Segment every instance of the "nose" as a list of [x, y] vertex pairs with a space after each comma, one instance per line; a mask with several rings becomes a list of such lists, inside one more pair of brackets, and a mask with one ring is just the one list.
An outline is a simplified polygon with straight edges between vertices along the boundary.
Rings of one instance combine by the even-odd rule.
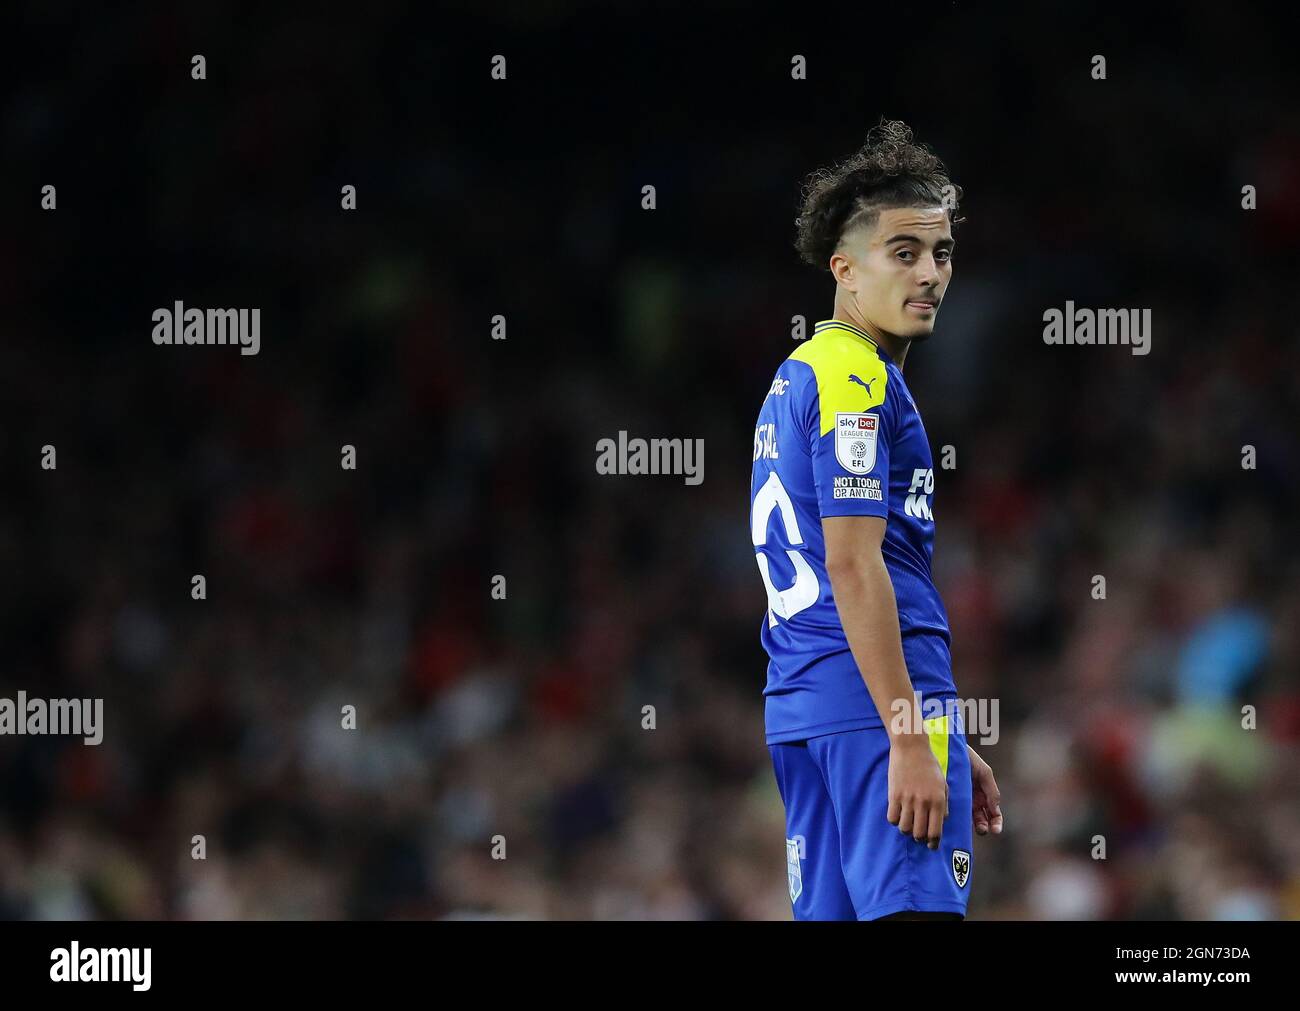
[[926, 287], [935, 287], [939, 282], [941, 277], [938, 263], [932, 253], [928, 253], [917, 258], [916, 275], [916, 282], [920, 285]]

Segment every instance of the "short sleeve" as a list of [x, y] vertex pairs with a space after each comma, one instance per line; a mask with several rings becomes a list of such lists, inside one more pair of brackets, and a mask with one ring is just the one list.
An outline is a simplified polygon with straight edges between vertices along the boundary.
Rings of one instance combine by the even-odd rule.
[[872, 367], [850, 372], [846, 381], [829, 384], [819, 383], [819, 422], [813, 430], [810, 450], [819, 508], [821, 516], [886, 516], [888, 507], [890, 450], [896, 423], [896, 390], [888, 389], [888, 373], [879, 362]]

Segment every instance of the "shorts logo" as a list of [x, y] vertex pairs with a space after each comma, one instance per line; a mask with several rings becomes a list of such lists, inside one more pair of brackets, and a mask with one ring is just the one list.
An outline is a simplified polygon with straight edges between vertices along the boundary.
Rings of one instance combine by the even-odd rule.
[[959, 888], [964, 888], [969, 878], [971, 857], [968, 851], [960, 850], [954, 850], [952, 854], [952, 869], [956, 883]]
[[787, 851], [787, 866], [789, 889], [790, 896], [792, 903], [796, 901], [802, 893], [802, 884], [800, 854], [800, 844], [799, 840], [786, 839]]
[[872, 414], [836, 413], [836, 457], [841, 466], [852, 473], [865, 474], [871, 471], [875, 464], [879, 416]]

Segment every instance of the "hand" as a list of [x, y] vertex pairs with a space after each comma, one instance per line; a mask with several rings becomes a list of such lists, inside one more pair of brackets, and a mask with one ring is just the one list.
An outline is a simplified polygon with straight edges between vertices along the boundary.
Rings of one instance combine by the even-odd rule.
[[948, 789], [945, 777], [931, 749], [926, 735], [902, 735], [891, 742], [888, 772], [888, 821], [905, 834], [911, 834], [917, 842], [925, 841], [931, 850], [938, 850], [944, 818], [948, 816]]
[[1000, 807], [1000, 794], [991, 769], [987, 763], [968, 746], [972, 778], [972, 813], [974, 830], [978, 835], [1001, 834], [1004, 822]]

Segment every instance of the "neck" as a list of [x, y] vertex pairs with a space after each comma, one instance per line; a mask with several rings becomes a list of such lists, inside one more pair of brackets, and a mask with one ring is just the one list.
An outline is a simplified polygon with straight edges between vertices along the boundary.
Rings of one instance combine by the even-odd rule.
[[851, 301], [846, 300], [842, 301], [837, 298], [834, 306], [833, 317], [853, 324], [867, 333], [901, 370], [911, 344], [910, 340], [887, 333], [874, 324], [866, 320]]

